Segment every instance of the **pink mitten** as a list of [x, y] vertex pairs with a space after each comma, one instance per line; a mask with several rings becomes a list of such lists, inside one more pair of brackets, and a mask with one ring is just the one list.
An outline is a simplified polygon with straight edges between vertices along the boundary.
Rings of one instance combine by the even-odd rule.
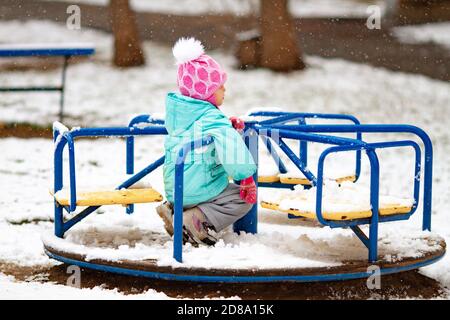
[[237, 117], [233, 116], [228, 119], [231, 121], [233, 128], [234, 128], [238, 131], [240, 131], [244, 129], [245, 127], [245, 122], [241, 119]]
[[255, 204], [257, 199], [257, 189], [253, 176], [244, 179], [240, 181], [240, 198], [246, 202], [250, 204]]

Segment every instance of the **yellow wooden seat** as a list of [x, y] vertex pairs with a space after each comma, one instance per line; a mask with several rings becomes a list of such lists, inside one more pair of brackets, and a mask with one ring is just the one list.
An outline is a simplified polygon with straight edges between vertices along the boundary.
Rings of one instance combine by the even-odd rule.
[[[371, 217], [372, 213], [370, 210], [365, 211], [343, 212], [322, 212], [323, 219], [338, 221], [359, 219]], [[291, 208], [287, 210], [283, 210], [279, 208], [279, 204], [263, 201], [261, 201], [261, 206], [265, 208], [292, 214], [292, 215], [299, 216], [311, 219], [317, 219], [315, 212], [303, 211], [296, 209]], [[381, 204], [379, 210], [379, 214], [383, 216], [399, 214], [405, 214], [410, 212], [412, 208], [411, 206], [407, 206], [394, 203]]]
[[[137, 203], [141, 203], [158, 202], [164, 200], [161, 194], [152, 188], [137, 188], [135, 189], [128, 189], [104, 191], [82, 192], [77, 193], [77, 206], [89, 206], [112, 205], [127, 205]], [[70, 196], [68, 192], [57, 192], [54, 196], [58, 203], [64, 206], [68, 206], [69, 204]]]
[[[311, 183], [308, 179], [304, 178], [286, 177], [288, 176], [280, 175], [273, 175], [269, 176], [259, 176], [258, 178], [258, 182], [263, 183], [269, 183], [280, 182], [284, 184], [299, 185], [311, 185]], [[341, 183], [345, 181], [347, 181], [354, 182], [357, 178], [353, 175], [334, 179], [337, 183]]]
[[269, 176], [258, 176], [258, 182], [261, 183], [271, 183], [278, 182], [280, 181], [280, 177], [279, 179], [278, 175], [273, 175]]
[[[311, 185], [311, 183], [308, 179], [304, 178], [287, 177], [287, 176], [280, 175], [279, 179], [281, 183], [287, 184], [298, 185]], [[335, 179], [331, 179], [339, 183], [343, 183], [341, 182], [348, 181], [352, 182], [356, 181], [356, 176], [346, 176], [344, 177], [337, 178]]]

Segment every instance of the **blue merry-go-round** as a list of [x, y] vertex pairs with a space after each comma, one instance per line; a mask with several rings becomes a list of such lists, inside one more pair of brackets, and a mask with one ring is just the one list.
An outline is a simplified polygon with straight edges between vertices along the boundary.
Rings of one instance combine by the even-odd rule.
[[[65, 263], [102, 271], [135, 276], [172, 280], [210, 282], [266, 282], [289, 281], [306, 282], [343, 280], [369, 277], [372, 273], [368, 266], [377, 265], [381, 274], [389, 274], [412, 270], [437, 262], [445, 253], [445, 241], [438, 236], [431, 239], [432, 249], [421, 252], [415, 252], [397, 259], [386, 259], [378, 254], [378, 233], [380, 225], [387, 222], [407, 220], [414, 214], [422, 199], [422, 230], [431, 231], [433, 155], [432, 142], [427, 134], [417, 126], [393, 124], [361, 124], [358, 119], [350, 115], [264, 111], [250, 113], [242, 136], [258, 164], [258, 148], [266, 148], [282, 175], [287, 172], [286, 160], [281, 159], [280, 152], [304, 174], [302, 179], [254, 175], [259, 188], [284, 188], [291, 189], [300, 184], [307, 188], [316, 187], [315, 212], [302, 212], [296, 209], [280, 208], [277, 203], [262, 200], [259, 206], [284, 212], [292, 219], [298, 218], [315, 221], [322, 226], [350, 229], [367, 249], [368, 255], [363, 259], [346, 261], [342, 256], [344, 263], [333, 267], [233, 268], [183, 267], [182, 215], [183, 211], [183, 170], [186, 158], [193, 150], [214, 143], [213, 136], [186, 143], [179, 151], [175, 169], [173, 259], [179, 263], [175, 266], [162, 265], [153, 259], [133, 260], [87, 259], [86, 255], [68, 250], [65, 246], [60, 247], [53, 242], [44, 240], [45, 251], [52, 258]], [[54, 186], [52, 192], [54, 199], [54, 237], [63, 241], [68, 230], [104, 205], [124, 205], [128, 214], [133, 213], [135, 203], [162, 202], [163, 196], [152, 188], [128, 188], [164, 164], [164, 155], [138, 172], [134, 168], [135, 138], [139, 136], [167, 135], [163, 120], [154, 118], [150, 114], [134, 117], [127, 127], [81, 128], [69, 130], [59, 123], [54, 124]], [[91, 137], [126, 137], [126, 173], [130, 176], [114, 190], [93, 192], [78, 192], [76, 180], [75, 139]], [[349, 151], [356, 154], [354, 174], [340, 179], [355, 182], [360, 178], [362, 155], [366, 155], [370, 165], [370, 211], [343, 213], [337, 212], [325, 212], [322, 201], [324, 177], [324, 163], [329, 155]], [[377, 151], [385, 148], [411, 148], [415, 154], [412, 176], [414, 202], [409, 206], [388, 205], [380, 203], [380, 168]], [[235, 232], [258, 233], [258, 205], [254, 205], [250, 212], [233, 226]], [[315, 174], [308, 169], [308, 147], [312, 142], [328, 146], [317, 159], [317, 170]], [[367, 142], [362, 138], [371, 134], [383, 135], [391, 133], [405, 133], [414, 138], [406, 140]], [[69, 192], [63, 195], [57, 191], [63, 190], [63, 152], [68, 148]], [[298, 141], [299, 149], [295, 151], [285, 142], [289, 139]], [[343, 133], [352, 134], [354, 138], [342, 137]], [[345, 121], [351, 124], [329, 124], [334, 121], [341, 123]], [[362, 229], [362, 225], [368, 228], [368, 235]], [[313, 118], [314, 124], [307, 123]], [[421, 183], [424, 189], [420, 193]], [[317, 124], [322, 120], [327, 123]]]

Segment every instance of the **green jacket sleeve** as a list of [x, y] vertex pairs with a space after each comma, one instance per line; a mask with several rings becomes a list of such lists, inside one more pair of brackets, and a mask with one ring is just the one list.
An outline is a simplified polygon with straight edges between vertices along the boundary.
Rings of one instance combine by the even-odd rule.
[[232, 127], [231, 123], [225, 115], [217, 109], [209, 112], [203, 117], [202, 116], [201, 124], [203, 135], [211, 135], [214, 139], [214, 143], [217, 157], [227, 174], [235, 180], [241, 180], [253, 175], [256, 171], [256, 166], [253, 157], [245, 144], [240, 134]]

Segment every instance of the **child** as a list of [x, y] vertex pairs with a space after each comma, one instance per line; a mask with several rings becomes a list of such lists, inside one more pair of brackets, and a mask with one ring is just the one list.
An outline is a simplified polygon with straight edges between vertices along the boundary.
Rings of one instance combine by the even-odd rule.
[[[177, 83], [181, 94], [169, 93], [166, 99], [166, 118], [165, 125], [168, 132], [165, 142], [164, 180], [166, 196], [168, 201], [157, 207], [157, 213], [163, 219], [166, 231], [172, 236], [173, 230], [174, 175], [176, 158], [181, 147], [190, 141], [209, 136], [214, 137], [214, 144], [191, 151], [186, 158], [184, 169], [183, 203], [184, 207], [183, 218], [183, 240], [196, 245], [201, 244], [214, 245], [217, 240], [210, 231], [219, 232], [247, 214], [256, 200], [256, 186], [252, 176], [256, 171], [256, 166], [250, 153], [236, 129], [242, 129], [244, 124], [234, 117], [231, 122], [218, 108], [224, 101], [226, 74], [216, 61], [204, 53], [203, 45], [197, 40], [181, 38], [173, 48], [173, 53], [177, 61], [178, 75]], [[229, 182], [230, 178], [240, 182], [240, 186]]]

